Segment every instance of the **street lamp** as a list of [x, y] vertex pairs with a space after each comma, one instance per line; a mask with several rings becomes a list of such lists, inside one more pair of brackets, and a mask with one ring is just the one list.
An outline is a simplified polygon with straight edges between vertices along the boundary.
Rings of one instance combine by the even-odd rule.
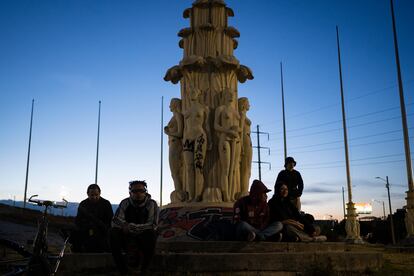
[[391, 228], [392, 242], [394, 244], [396, 243], [395, 239], [394, 228], [393, 217], [392, 212], [391, 201], [390, 192], [389, 185], [390, 187], [388, 176], [386, 176], [386, 179], [377, 176], [376, 179], [379, 179], [385, 182], [386, 184], [385, 186], [387, 190], [388, 196], [389, 205], [390, 219]]

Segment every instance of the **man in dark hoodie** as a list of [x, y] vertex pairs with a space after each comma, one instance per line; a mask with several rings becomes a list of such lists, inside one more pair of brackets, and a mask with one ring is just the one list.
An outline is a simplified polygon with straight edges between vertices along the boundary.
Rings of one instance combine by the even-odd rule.
[[129, 191], [130, 197], [121, 201], [112, 221], [112, 227], [110, 233], [110, 241], [113, 257], [116, 265], [122, 274], [128, 274], [128, 266], [126, 261], [121, 254], [124, 249], [132, 263], [139, 266], [139, 256], [143, 255], [141, 273], [145, 273], [148, 268], [155, 251], [155, 246], [157, 237], [158, 217], [159, 210], [156, 202], [151, 199], [151, 195], [147, 193], [147, 185], [145, 181], [131, 181], [129, 184]]
[[72, 244], [72, 250], [75, 252], [109, 252], [108, 239], [108, 232], [110, 228], [113, 214], [111, 203], [107, 200], [101, 197], [101, 188], [96, 184], [90, 184], [87, 189], [87, 194], [88, 198], [82, 201], [79, 205], [75, 221], [76, 229], [72, 234], [71, 240]]
[[249, 195], [241, 198], [234, 204], [234, 215], [233, 219], [236, 224], [236, 238], [239, 240], [255, 241], [254, 240], [262, 241], [274, 237], [279, 241], [281, 237], [280, 235], [276, 238], [275, 236], [282, 230], [283, 226], [280, 222], [274, 222], [269, 225], [269, 209], [267, 203], [267, 193], [271, 191], [259, 180], [254, 180], [251, 186]]

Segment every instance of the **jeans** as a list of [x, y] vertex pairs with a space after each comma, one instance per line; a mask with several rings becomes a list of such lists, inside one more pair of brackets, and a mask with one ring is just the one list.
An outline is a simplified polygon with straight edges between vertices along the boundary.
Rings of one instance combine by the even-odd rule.
[[263, 241], [276, 234], [280, 232], [283, 228], [283, 224], [280, 222], [274, 222], [270, 224], [265, 228], [261, 230], [255, 228], [248, 223], [244, 221], [241, 221], [236, 224], [236, 238], [239, 240], [246, 240], [247, 237], [250, 232], [254, 232], [256, 235], [257, 239]]

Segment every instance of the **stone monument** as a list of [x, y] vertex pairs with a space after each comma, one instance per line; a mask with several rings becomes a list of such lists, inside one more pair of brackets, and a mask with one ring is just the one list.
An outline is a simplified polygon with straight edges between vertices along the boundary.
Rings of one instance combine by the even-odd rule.
[[246, 117], [246, 113], [249, 108], [248, 98], [238, 98], [237, 86], [239, 82], [243, 83], [248, 79], [253, 79], [252, 71], [246, 66], [242, 65], [233, 54], [238, 45], [236, 38], [240, 36], [239, 31], [233, 27], [228, 26], [228, 17], [234, 16], [232, 9], [228, 8], [223, 0], [197, 0], [183, 14], [184, 18], [189, 18], [190, 26], [179, 31], [179, 47], [183, 49], [183, 57], [179, 64], [169, 68], [163, 80], [181, 84], [181, 99], [172, 99], [170, 107], [173, 115], [169, 123], [165, 128], [165, 132], [169, 137], [169, 162], [175, 190], [171, 194], [171, 201], [174, 206], [187, 206], [197, 202], [208, 203], [231, 203], [248, 193], [249, 182], [252, 158], [252, 147], [250, 137], [250, 120]]
[[251, 123], [246, 114], [250, 107], [248, 99], [244, 97], [238, 98], [237, 86], [239, 82], [243, 83], [248, 79], [254, 79], [251, 70], [239, 62], [233, 54], [238, 45], [239, 31], [228, 25], [228, 18], [234, 16], [233, 10], [227, 7], [223, 0], [195, 0], [190, 8], [184, 10], [183, 17], [189, 19], [190, 26], [179, 31], [179, 47], [183, 49], [183, 57], [179, 63], [167, 70], [164, 80], [175, 84], [180, 83], [181, 99], [171, 98], [170, 109], [173, 114], [168, 124], [164, 129], [169, 141], [169, 160], [171, 175], [174, 182], [174, 190], [170, 195], [171, 203], [163, 207], [160, 214], [159, 237], [160, 241], [199, 240], [209, 240], [214, 232], [211, 227], [231, 222], [234, 201], [247, 194], [250, 182], [252, 155], [252, 146], [250, 138], [250, 127]]

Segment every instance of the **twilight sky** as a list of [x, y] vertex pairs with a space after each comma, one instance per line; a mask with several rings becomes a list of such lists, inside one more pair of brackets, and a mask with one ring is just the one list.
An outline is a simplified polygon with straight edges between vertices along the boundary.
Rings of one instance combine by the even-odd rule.
[[[191, 6], [191, 0], [112, 1], [100, 0], [51, 1], [3, 0], [0, 6], [0, 199], [23, 198], [29, 130], [31, 99], [35, 98], [35, 104], [28, 195], [39, 193], [39, 197], [58, 200], [64, 195], [70, 202], [85, 199], [87, 185], [94, 182], [98, 100], [102, 101], [100, 159], [98, 182], [102, 189], [102, 196], [115, 203], [127, 196], [128, 181], [132, 179], [147, 179], [151, 195], [159, 202], [160, 168], [160, 118], [161, 96], [164, 96], [164, 126], [171, 117], [168, 107], [170, 99], [180, 95], [179, 86], [163, 81], [166, 70], [180, 61], [183, 52], [178, 46], [177, 32], [190, 24], [182, 15], [184, 9]], [[239, 95], [250, 98], [251, 108], [248, 114], [254, 128], [259, 124], [261, 131], [270, 133], [269, 142], [266, 135], [261, 137], [261, 146], [270, 147], [270, 156], [263, 150], [262, 161], [271, 162], [271, 170], [263, 163], [262, 180], [272, 190], [278, 172], [283, 168], [283, 144], [279, 62], [283, 62], [288, 145], [288, 154], [296, 159], [305, 184], [302, 209], [320, 218], [331, 215], [340, 219], [343, 213], [341, 187], [346, 184], [335, 25], [339, 26], [341, 44], [344, 86], [354, 202], [372, 202], [374, 215], [382, 216], [382, 204], [375, 202], [387, 200], [385, 185], [375, 176], [390, 177], [393, 210], [403, 207], [407, 182], [389, 0], [383, 0], [288, 0], [226, 0], [236, 15], [228, 21], [242, 33], [234, 56], [253, 70], [255, 79], [239, 85]], [[410, 0], [395, 0], [395, 12], [409, 129], [412, 134], [414, 114], [414, 37], [414, 2]], [[164, 134], [164, 179], [163, 204], [167, 203], [173, 186], [169, 171], [167, 138]], [[258, 177], [257, 165], [253, 163], [251, 180]], [[256, 136], [252, 133], [252, 141], [256, 144]], [[257, 160], [256, 150], [253, 159]]]

